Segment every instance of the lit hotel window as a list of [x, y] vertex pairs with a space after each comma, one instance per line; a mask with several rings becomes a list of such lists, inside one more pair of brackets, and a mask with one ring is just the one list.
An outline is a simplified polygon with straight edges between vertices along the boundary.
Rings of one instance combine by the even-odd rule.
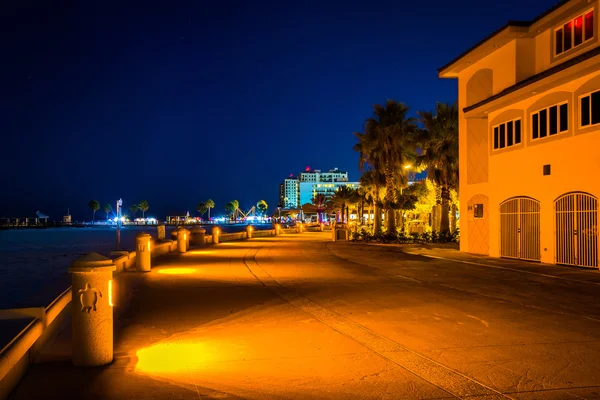
[[594, 36], [594, 12], [590, 11], [580, 15], [569, 21], [559, 28], [555, 30], [555, 55], [558, 55], [580, 45]]
[[494, 136], [494, 149], [500, 149], [512, 146], [521, 143], [521, 122], [520, 118], [515, 120], [509, 121], [498, 125], [493, 128]]
[[580, 97], [580, 126], [585, 127], [593, 125], [600, 123], [600, 90], [592, 93]]
[[564, 132], [568, 130], [568, 103], [564, 103], [559, 105], [555, 105], [538, 111], [532, 114], [532, 123], [531, 127], [532, 135], [532, 139], [538, 139]]

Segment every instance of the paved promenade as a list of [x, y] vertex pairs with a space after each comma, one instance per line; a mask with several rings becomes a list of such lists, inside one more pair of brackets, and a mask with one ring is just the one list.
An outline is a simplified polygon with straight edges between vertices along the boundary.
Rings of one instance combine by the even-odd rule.
[[105, 368], [78, 369], [71, 366], [69, 328], [46, 347], [41, 362], [32, 367], [10, 399], [322, 399], [600, 399], [600, 273], [596, 271], [485, 258], [420, 246], [372, 245], [330, 242], [331, 233], [325, 232], [228, 242], [157, 259], [150, 274], [124, 273], [116, 279], [115, 363]]

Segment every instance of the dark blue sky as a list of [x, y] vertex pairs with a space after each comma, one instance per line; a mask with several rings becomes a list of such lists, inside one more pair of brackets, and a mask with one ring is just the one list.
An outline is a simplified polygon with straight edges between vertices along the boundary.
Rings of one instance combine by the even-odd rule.
[[408, 2], [394, 1], [285, 1], [259, 2], [148, 1], [138, 2], [4, 0], [0, 5], [2, 61], [0, 65], [1, 181], [0, 216], [31, 216], [38, 209], [58, 220], [69, 208], [75, 219], [89, 218], [88, 200], [97, 199], [103, 204], [122, 198], [126, 207], [145, 198], [151, 206], [148, 215], [160, 216], [194, 210], [197, 203], [211, 197], [220, 213], [226, 202], [237, 198], [245, 209], [265, 198], [271, 209], [275, 207], [280, 180], [309, 166], [323, 170], [335, 167], [348, 170], [352, 181], [359, 176], [352, 132], [360, 131], [374, 104], [390, 98], [405, 102], [414, 111], [434, 108], [435, 102], [456, 100], [456, 81], [437, 79], [436, 70], [509, 20], [529, 20], [554, 5], [554, 0], [506, 0], [502, 1], [438, 0]]

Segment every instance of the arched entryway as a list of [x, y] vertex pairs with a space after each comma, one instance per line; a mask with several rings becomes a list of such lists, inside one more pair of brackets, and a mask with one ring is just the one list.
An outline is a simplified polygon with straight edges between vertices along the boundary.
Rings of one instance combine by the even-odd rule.
[[534, 199], [527, 197], [516, 197], [507, 200], [500, 204], [500, 253], [501, 257], [522, 259], [525, 260], [540, 261], [541, 257], [540, 242], [540, 202]]
[[598, 198], [586, 193], [576, 192], [563, 195], [555, 200], [555, 241], [556, 245], [555, 260], [557, 264], [572, 265], [586, 267], [598, 267]]

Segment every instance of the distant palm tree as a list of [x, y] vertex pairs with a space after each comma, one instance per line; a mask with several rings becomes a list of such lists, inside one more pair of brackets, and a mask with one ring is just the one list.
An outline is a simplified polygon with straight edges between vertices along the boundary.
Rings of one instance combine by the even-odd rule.
[[207, 212], [208, 208], [205, 202], [199, 202], [197, 206], [197, 210], [200, 214], [201, 216], [205, 213]]
[[106, 204], [104, 207], [104, 211], [106, 212], [106, 218], [108, 222], [109, 213], [112, 211], [112, 208], [110, 204]]
[[136, 214], [139, 209], [138, 205], [136, 204], [132, 205], [129, 209], [130, 210], [132, 214], [134, 219]]
[[355, 201], [356, 195], [356, 191], [348, 186], [341, 186], [335, 192], [331, 199], [332, 204], [337, 208], [341, 210], [340, 218], [342, 223], [345, 221], [347, 224], [349, 221], [349, 205]]
[[95, 218], [95, 212], [99, 210], [100, 209], [100, 205], [99, 201], [95, 200], [91, 200], [88, 205], [93, 212], [93, 219], [92, 224], [94, 224]]
[[210, 210], [215, 207], [215, 204], [213, 200], [212, 199], [208, 199], [208, 200], [204, 202], [204, 204], [208, 210], [208, 220], [210, 220]]
[[268, 208], [268, 205], [265, 200], [260, 200], [257, 204], [256, 206], [260, 213], [265, 214]]
[[440, 223], [440, 232], [450, 232], [449, 215], [449, 206], [451, 201], [450, 190], [458, 188], [458, 104], [437, 103], [435, 116], [430, 112], [419, 112], [425, 130], [421, 133], [420, 142], [423, 148], [423, 153], [417, 160], [418, 164], [427, 166], [428, 172], [428, 178], [441, 187], [441, 203], [442, 213]]
[[143, 200], [138, 204], [139, 210], [141, 210], [143, 214], [143, 218], [145, 217], [145, 213], [149, 208], [148, 202], [145, 200]]
[[233, 220], [233, 215], [236, 208], [233, 202], [230, 202], [225, 205], [225, 209], [228, 213], [230, 217], [231, 220]]
[[317, 212], [318, 222], [321, 223], [322, 221], [322, 214], [325, 209], [327, 201], [327, 199], [325, 195], [321, 193], [315, 195], [312, 200], [312, 204], [317, 208]]

